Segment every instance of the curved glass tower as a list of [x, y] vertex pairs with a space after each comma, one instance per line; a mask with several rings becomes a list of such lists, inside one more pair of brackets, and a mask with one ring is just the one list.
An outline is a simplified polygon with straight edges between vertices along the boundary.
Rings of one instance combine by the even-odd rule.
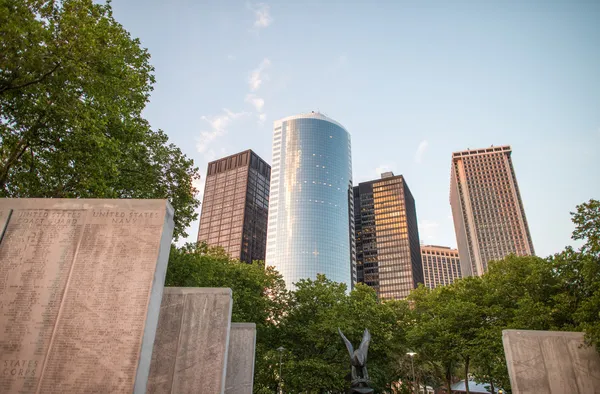
[[341, 124], [319, 113], [313, 112], [285, 118], [274, 122], [273, 151], [266, 254], [266, 265], [273, 266], [283, 275], [288, 289], [294, 289], [293, 284], [302, 279], [308, 278], [315, 279], [318, 274], [325, 274], [328, 279], [347, 284], [349, 291], [356, 280], [354, 237], [353, 208], [351, 151], [350, 135]]

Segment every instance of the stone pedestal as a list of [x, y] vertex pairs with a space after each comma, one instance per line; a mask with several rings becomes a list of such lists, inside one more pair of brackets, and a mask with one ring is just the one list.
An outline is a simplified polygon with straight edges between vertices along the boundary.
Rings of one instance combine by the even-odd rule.
[[40, 393], [145, 393], [173, 228], [173, 211], [166, 200], [24, 199], [0, 199], [0, 392], [9, 394]]
[[147, 392], [152, 394], [167, 393], [184, 394], [188, 393], [223, 394], [225, 389], [225, 378], [231, 323], [232, 297], [231, 289], [223, 288], [188, 288], [168, 287], [164, 289], [157, 332], [153, 353]]
[[539, 331], [519, 330], [503, 330], [503, 343], [512, 390], [516, 394], [531, 394], [538, 393], [561, 394], [600, 394], [600, 357], [593, 347], [583, 346], [583, 333], [574, 332]]
[[256, 334], [256, 325], [253, 323], [232, 323], [230, 336], [226, 376], [226, 385], [225, 394], [252, 394], [255, 358]]
[[348, 391], [349, 394], [373, 394], [375, 390], [369, 387], [357, 387], [355, 388], [350, 388]]

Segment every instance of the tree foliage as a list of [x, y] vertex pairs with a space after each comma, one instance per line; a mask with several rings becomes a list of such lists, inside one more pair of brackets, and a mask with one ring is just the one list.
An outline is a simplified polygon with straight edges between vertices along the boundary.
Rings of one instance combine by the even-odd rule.
[[154, 79], [149, 53], [114, 19], [110, 4], [96, 4], [91, 0], [0, 0], [0, 197], [168, 198], [175, 209], [175, 238], [185, 234], [185, 228], [196, 217], [195, 210], [199, 203], [194, 196], [193, 180], [199, 177], [197, 168], [175, 145], [169, 144], [167, 136], [161, 130], [153, 131], [141, 114], [148, 101]]
[[179, 248], [172, 245], [165, 283], [166, 286], [189, 287], [231, 287], [233, 297], [232, 322], [256, 322], [257, 330], [255, 384], [256, 389], [272, 385], [273, 380], [273, 367], [279, 340], [277, 323], [287, 311], [289, 300], [289, 294], [285, 288], [285, 283], [280, 275], [271, 268], [266, 268], [260, 260], [249, 264], [229, 258], [222, 248], [208, 247], [205, 243], [189, 244]]
[[288, 311], [283, 318], [279, 327], [280, 344], [286, 349], [283, 376], [285, 391], [290, 393], [311, 392], [318, 393], [322, 392], [343, 393], [349, 386], [350, 358], [338, 332], [338, 327], [356, 347], [360, 342], [366, 327], [370, 332], [372, 339], [368, 354], [368, 371], [374, 388], [379, 392], [390, 388], [392, 382], [397, 381], [399, 376], [397, 354], [405, 354], [405, 345], [403, 323], [408, 313], [408, 305], [404, 302], [379, 302], [373, 289], [363, 285], [357, 285], [355, 289], [348, 293], [345, 285], [330, 281], [320, 274], [316, 280], [301, 280], [292, 296]]
[[[341, 329], [351, 342], [358, 346], [365, 328], [369, 328], [372, 338], [368, 356], [368, 371], [376, 392], [411, 392], [413, 377], [417, 384], [449, 389], [453, 382], [468, 377], [488, 385], [490, 389], [511, 392], [502, 341], [502, 329], [519, 329], [585, 331], [588, 342], [600, 348], [600, 261], [597, 251], [597, 225], [589, 225], [598, 219], [598, 205], [593, 201], [578, 206], [573, 218], [575, 225], [574, 237], [584, 242], [578, 252], [569, 247], [562, 252], [545, 259], [533, 256], [508, 256], [502, 260], [490, 262], [488, 272], [481, 277], [469, 277], [432, 290], [420, 285], [406, 301], [379, 301], [373, 289], [360, 284], [350, 292], [344, 284], [335, 283], [320, 275], [314, 280], [300, 280], [294, 292], [288, 292], [280, 275], [260, 262], [249, 265], [230, 259], [220, 248], [208, 248], [204, 243], [172, 249], [166, 282], [168, 286], [231, 287], [234, 295], [233, 321], [256, 322], [258, 330], [255, 382], [255, 393], [273, 393], [281, 379], [285, 393], [343, 393], [349, 386], [349, 357], [337, 330]], [[412, 360], [405, 354], [410, 350], [417, 353]], [[280, 355], [282, 359], [282, 376], [278, 373]], [[276, 350], [281, 346], [285, 349], [282, 354]]]
[[[471, 373], [477, 381], [489, 384], [490, 388], [510, 390], [502, 342], [502, 329], [585, 331], [587, 342], [600, 350], [600, 250], [598, 246], [598, 236], [600, 232], [600, 204], [595, 199], [578, 206], [576, 212], [572, 214], [575, 227], [572, 239], [583, 240], [583, 245], [578, 252], [569, 246], [562, 252], [547, 258], [510, 255], [499, 261], [490, 261], [488, 272], [481, 277], [471, 277], [456, 281], [451, 285], [430, 290], [422, 286], [412, 292], [410, 299], [413, 304], [414, 322], [407, 335], [410, 344], [425, 360], [430, 359], [440, 364], [445, 372], [446, 387], [450, 385], [453, 374], [461, 375], [466, 379]], [[464, 373], [459, 373], [456, 369], [460, 364]]]

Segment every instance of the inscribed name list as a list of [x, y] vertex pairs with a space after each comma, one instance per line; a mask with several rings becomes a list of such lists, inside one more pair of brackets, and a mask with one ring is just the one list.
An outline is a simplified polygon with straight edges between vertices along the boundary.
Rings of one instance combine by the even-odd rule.
[[0, 372], [0, 393], [56, 393], [97, 392], [132, 393], [135, 382], [150, 293], [152, 287], [166, 210], [141, 211], [101, 206], [89, 209], [14, 209], [7, 224], [0, 246]]

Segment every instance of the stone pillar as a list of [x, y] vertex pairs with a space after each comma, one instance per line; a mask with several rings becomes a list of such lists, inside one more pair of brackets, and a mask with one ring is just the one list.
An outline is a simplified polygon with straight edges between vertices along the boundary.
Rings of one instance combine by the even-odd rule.
[[232, 300], [231, 288], [192, 288], [166, 287], [164, 291], [155, 343], [153, 352], [147, 394], [171, 393], [185, 394], [189, 393], [223, 394], [225, 389], [225, 379], [231, 322]]
[[94, 392], [140, 394], [145, 392], [173, 230], [173, 209], [166, 200], [42, 199], [0, 199], [0, 392], [9, 394], [42, 393], [46, 394]]
[[503, 343], [512, 390], [513, 394], [532, 394], [537, 393], [560, 394], [582, 394], [595, 393], [600, 394], [600, 357], [594, 347], [585, 346], [583, 340], [584, 334], [579, 332], [536, 331], [527, 330], [503, 330]]
[[256, 325], [253, 323], [232, 323], [231, 329], [228, 360], [227, 364], [226, 385], [225, 394], [252, 394], [253, 390], [253, 382], [255, 358], [256, 336]]

